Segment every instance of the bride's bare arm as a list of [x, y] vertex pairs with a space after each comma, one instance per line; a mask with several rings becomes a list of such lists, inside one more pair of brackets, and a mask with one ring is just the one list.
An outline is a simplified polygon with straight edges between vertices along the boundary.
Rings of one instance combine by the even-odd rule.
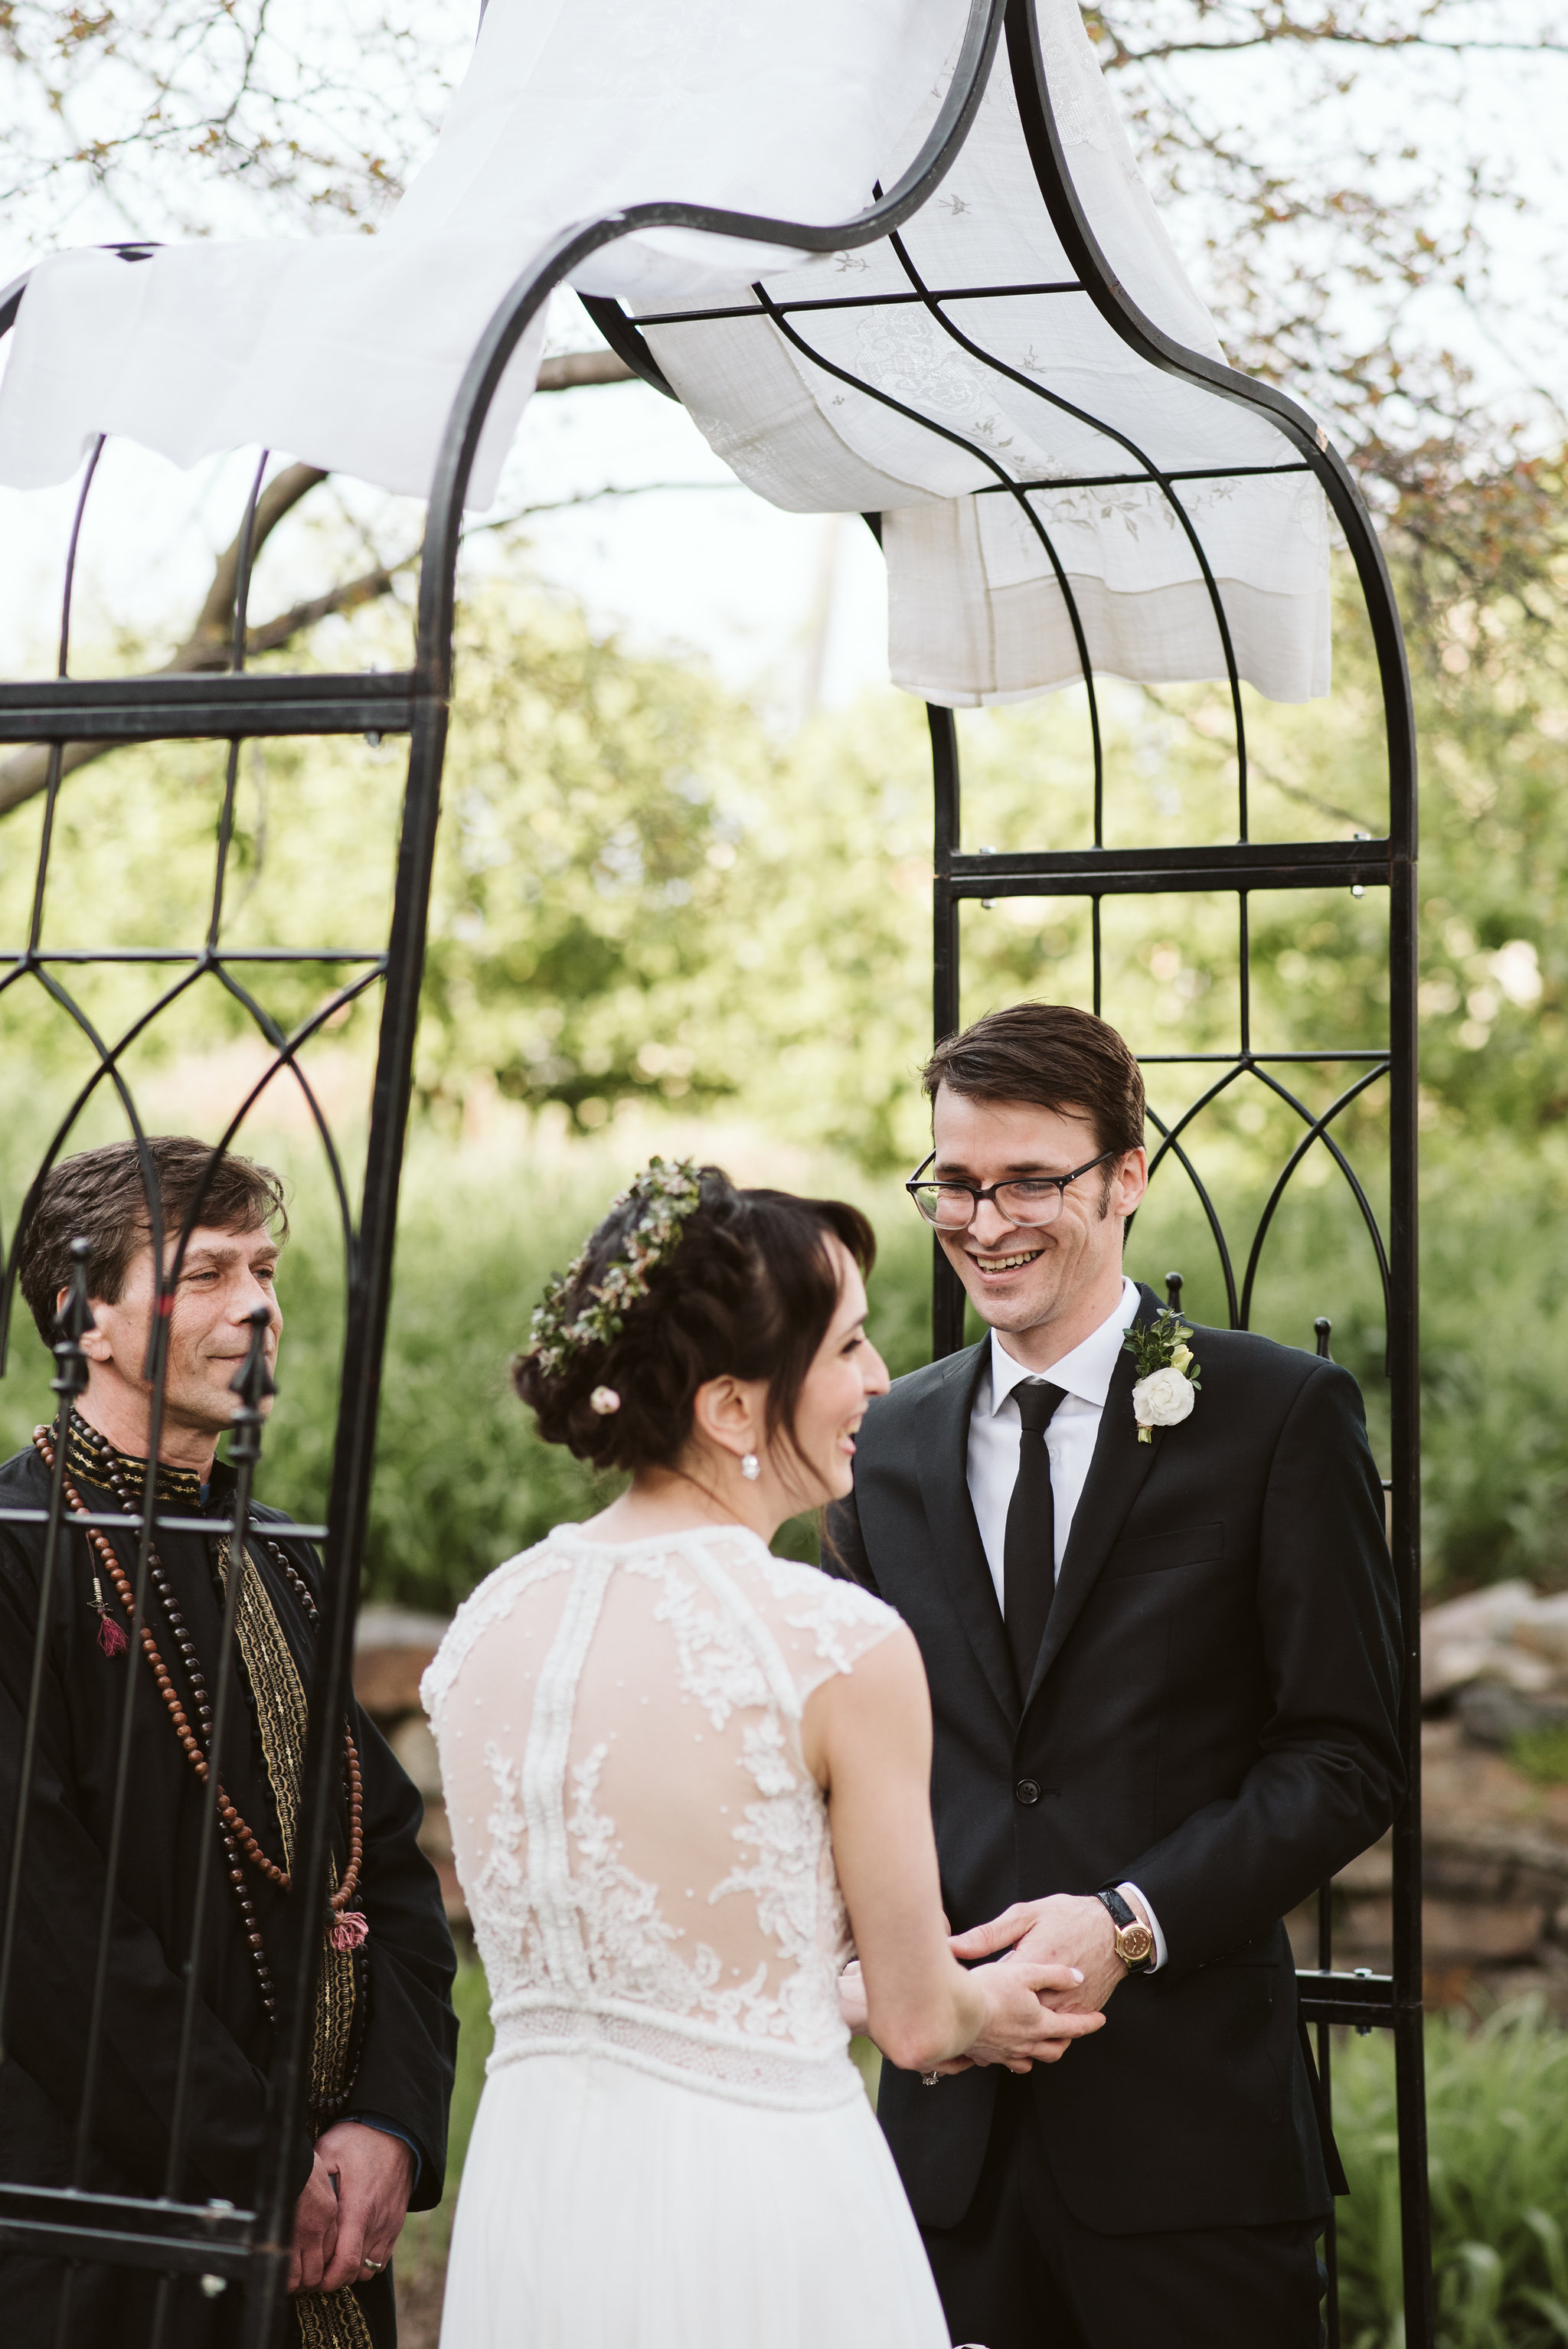
[[1073, 2039], [1100, 2027], [1103, 2016], [1052, 2012], [1039, 1993], [1070, 1989], [1078, 1978], [1070, 1968], [1008, 1961], [967, 1971], [952, 1957], [942, 1905], [929, 1801], [932, 1737], [929, 1696], [913, 1635], [902, 1626], [844, 1672], [834, 1673], [811, 1694], [803, 1712], [802, 1737], [807, 1764], [827, 1793], [834, 1855], [863, 1974], [869, 2034], [889, 2060], [902, 2068], [924, 2071], [965, 2054], [1024, 2071], [1035, 2061], [1057, 2061]]

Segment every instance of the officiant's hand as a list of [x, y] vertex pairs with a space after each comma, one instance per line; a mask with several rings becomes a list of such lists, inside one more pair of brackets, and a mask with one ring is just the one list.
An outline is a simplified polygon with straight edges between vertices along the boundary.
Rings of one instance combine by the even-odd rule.
[[342, 2120], [325, 2131], [316, 2143], [317, 2166], [325, 2166], [336, 2182], [336, 2235], [319, 2288], [328, 2292], [366, 2279], [387, 2264], [405, 2218], [414, 2174], [414, 2155], [405, 2140], [357, 2122]]
[[310, 2177], [296, 2203], [288, 2291], [292, 2293], [319, 2290], [335, 2249], [338, 2222], [338, 2203], [331, 2175], [317, 2148]]
[[1128, 1971], [1116, 1953], [1114, 1927], [1106, 1907], [1096, 1898], [1057, 1895], [1034, 1901], [1016, 1903], [993, 1920], [952, 1938], [950, 1945], [955, 1957], [969, 1962], [1007, 1952], [1012, 1960], [1078, 1968], [1082, 1983], [1053, 2002], [1059, 2009], [1071, 2012], [1101, 2011]]

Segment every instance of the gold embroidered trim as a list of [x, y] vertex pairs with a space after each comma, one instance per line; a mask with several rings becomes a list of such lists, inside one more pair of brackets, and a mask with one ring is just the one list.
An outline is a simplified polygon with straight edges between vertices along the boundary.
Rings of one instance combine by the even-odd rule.
[[[278, 1816], [284, 1868], [292, 1871], [308, 1726], [308, 1703], [293, 1652], [253, 1557], [249, 1553], [236, 1612], [236, 1642], [253, 1692], [263, 1756]], [[337, 1949], [325, 1933], [310, 2063], [312, 2100], [319, 2106], [328, 2106], [344, 2093], [356, 2012], [356, 1977], [352, 1952]], [[228, 1537], [218, 1538], [218, 1573], [226, 1588], [230, 1559]], [[336, 1889], [336, 1867], [333, 1868], [330, 1889]]]
[[296, 2335], [304, 2349], [373, 2349], [373, 2337], [352, 2285], [330, 2294], [311, 2292], [297, 2294], [291, 2302]]

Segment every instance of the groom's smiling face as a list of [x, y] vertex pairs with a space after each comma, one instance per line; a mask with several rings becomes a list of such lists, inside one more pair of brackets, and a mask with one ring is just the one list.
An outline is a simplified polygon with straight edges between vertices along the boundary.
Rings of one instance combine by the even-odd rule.
[[[967, 1230], [938, 1236], [983, 1320], [1004, 1333], [1060, 1323], [1075, 1324], [1068, 1341], [1072, 1344], [1113, 1309], [1120, 1289], [1124, 1220], [1135, 1210], [1147, 1183], [1144, 1153], [1135, 1150], [1082, 1174], [1065, 1190], [1057, 1219], [1042, 1226], [1014, 1225], [992, 1200], [980, 1204]], [[1068, 1174], [1099, 1157], [1102, 1145], [1087, 1112], [963, 1095], [942, 1084], [934, 1102], [934, 1177], [987, 1187], [1014, 1179]]]

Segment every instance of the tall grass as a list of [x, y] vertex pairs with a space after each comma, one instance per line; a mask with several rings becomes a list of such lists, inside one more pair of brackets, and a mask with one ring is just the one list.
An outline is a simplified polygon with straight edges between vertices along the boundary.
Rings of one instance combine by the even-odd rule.
[[459, 2025], [456, 2075], [449, 2125], [448, 2164], [443, 2199], [434, 2209], [411, 2214], [397, 2242], [397, 2261], [400, 2290], [417, 2285], [444, 2271], [459, 2183], [484, 2082], [485, 2069], [493, 2039], [486, 1980], [481, 1966], [471, 1958], [460, 1962], [452, 1994]]
[[[1544, 2349], [1568, 2342], [1568, 2033], [1533, 1999], [1504, 2006], [1478, 2026], [1449, 2014], [1433, 2016], [1428, 2024], [1427, 2075], [1434, 2251], [1439, 2293], [1440, 2349]], [[1338, 2207], [1343, 2333], [1346, 2349], [1404, 2349], [1394, 2075], [1391, 2044], [1385, 2033], [1347, 2037], [1335, 2054], [1335, 2128], [1353, 2192]]]

